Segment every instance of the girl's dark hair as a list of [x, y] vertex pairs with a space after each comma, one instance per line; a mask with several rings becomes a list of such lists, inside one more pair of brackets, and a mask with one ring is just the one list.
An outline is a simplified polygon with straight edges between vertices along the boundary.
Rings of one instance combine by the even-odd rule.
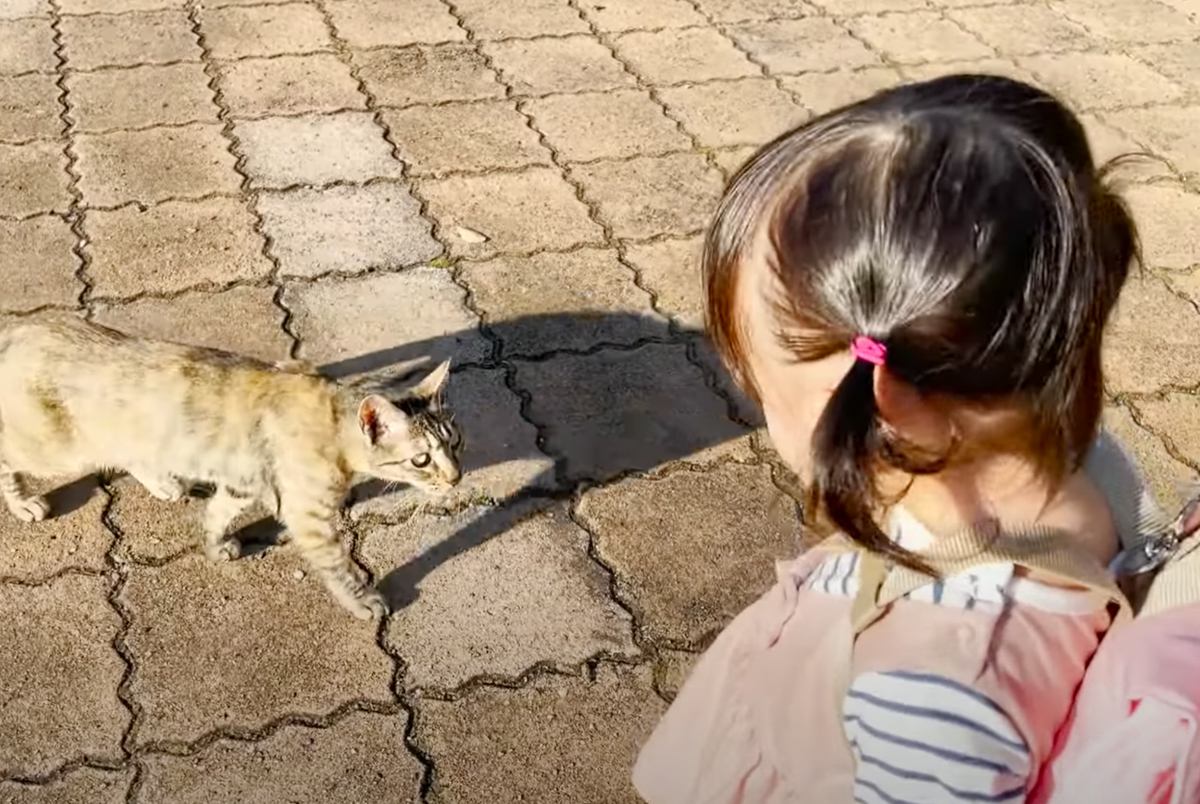
[[[1123, 202], [1105, 186], [1078, 119], [1053, 97], [1024, 83], [996, 76], [957, 75], [891, 89], [814, 119], [762, 148], [731, 180], [708, 232], [703, 259], [710, 333], [738, 381], [757, 396], [747, 364], [736, 301], [737, 273], [763, 235], [768, 238], [770, 264], [779, 285], [778, 335], [797, 360], [815, 360], [847, 349], [854, 336], [867, 335], [887, 346], [886, 369], [924, 394], [943, 394], [967, 400], [1020, 400], [1028, 408], [1037, 465], [1048, 476], [1059, 480], [1079, 465], [1096, 430], [1102, 406], [1101, 333], [1138, 250], [1136, 230]], [[930, 570], [918, 556], [895, 545], [874, 520], [881, 503], [874, 476], [886, 464], [914, 474], [938, 471], [950, 456], [916, 455], [878, 420], [871, 363], [856, 361], [833, 393], [813, 434], [813, 499], [836, 527], [863, 546], [918, 569]]]

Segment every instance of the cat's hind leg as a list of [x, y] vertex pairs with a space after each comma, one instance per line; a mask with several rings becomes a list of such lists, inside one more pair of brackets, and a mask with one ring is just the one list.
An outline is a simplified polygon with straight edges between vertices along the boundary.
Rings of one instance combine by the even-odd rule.
[[128, 473], [144, 487], [151, 495], [157, 499], [170, 502], [178, 501], [184, 497], [187, 491], [186, 485], [179, 479], [167, 474], [159, 474], [141, 469], [129, 469]]
[[24, 479], [5, 462], [0, 461], [0, 494], [10, 511], [20, 520], [26, 522], [34, 522], [46, 519], [50, 512], [49, 503], [43, 495], [29, 495]]
[[254, 501], [253, 495], [241, 493], [226, 486], [218, 485], [213, 495], [208, 501], [205, 512], [203, 548], [206, 556], [213, 561], [233, 560], [241, 556], [241, 544], [228, 533], [230, 527], [239, 514]]

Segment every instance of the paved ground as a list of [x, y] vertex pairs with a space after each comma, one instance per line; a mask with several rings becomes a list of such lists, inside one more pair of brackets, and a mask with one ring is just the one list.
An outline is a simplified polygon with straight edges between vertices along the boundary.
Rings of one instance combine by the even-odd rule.
[[770, 454], [695, 334], [700, 306], [694, 262], [699, 232], [725, 178], [754, 145], [821, 109], [900, 80], [968, 68], [1037, 77], [1081, 108], [1101, 155], [1141, 146], [1165, 158], [1130, 171], [1129, 196], [1143, 229], [1150, 272], [1129, 287], [1109, 350], [1113, 426], [1134, 444], [1162, 490], [1200, 464], [1200, 422], [1192, 395], [1200, 386], [1200, 0], [1074, 0], [1058, 3], [882, 0], [346, 0], [266, 4], [234, 0], [0, 0], [0, 312], [16, 315], [69, 307], [121, 328], [279, 358], [296, 353], [341, 373], [414, 370], [428, 357], [456, 359], [451, 395], [468, 438], [470, 475], [443, 512], [407, 494], [361, 499], [346, 517], [358, 560], [380, 580], [397, 611], [379, 630], [348, 618], [283, 549], [215, 568], [195, 554], [197, 504], [159, 504], [130, 482], [72, 484], [56, 496], [67, 515], [36, 527], [0, 520], [0, 802], [384, 802], [629, 801], [628, 765], [700, 645], [770, 580], [772, 559], [792, 551], [791, 519]]

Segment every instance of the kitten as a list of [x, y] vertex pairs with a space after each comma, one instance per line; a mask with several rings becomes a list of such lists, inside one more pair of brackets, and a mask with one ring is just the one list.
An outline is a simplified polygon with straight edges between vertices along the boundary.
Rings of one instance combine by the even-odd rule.
[[29, 494], [23, 476], [77, 476], [107, 468], [124, 469], [160, 500], [178, 500], [192, 481], [216, 485], [204, 515], [204, 551], [211, 560], [234, 559], [241, 547], [228, 533], [232, 521], [251, 503], [261, 502], [285, 523], [292, 541], [339, 602], [360, 618], [382, 617], [387, 611], [383, 598], [363, 582], [335, 530], [335, 520], [355, 472], [439, 492], [459, 483], [463, 439], [443, 401], [450, 363], [445, 362], [395, 400], [332, 382], [299, 360], [270, 364], [220, 351], [136, 338], [70, 316], [53, 322], [19, 324], [0, 332], [0, 493], [11, 512], [24, 521], [42, 520], [51, 513], [45, 498]]

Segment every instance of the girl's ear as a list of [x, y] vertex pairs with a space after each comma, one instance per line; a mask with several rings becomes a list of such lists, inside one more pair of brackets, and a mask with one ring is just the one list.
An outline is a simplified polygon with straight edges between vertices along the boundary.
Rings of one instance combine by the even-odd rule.
[[953, 444], [955, 431], [952, 423], [942, 410], [910, 384], [898, 378], [883, 365], [874, 371], [874, 389], [876, 405], [880, 417], [904, 441], [932, 455], [945, 455]]

